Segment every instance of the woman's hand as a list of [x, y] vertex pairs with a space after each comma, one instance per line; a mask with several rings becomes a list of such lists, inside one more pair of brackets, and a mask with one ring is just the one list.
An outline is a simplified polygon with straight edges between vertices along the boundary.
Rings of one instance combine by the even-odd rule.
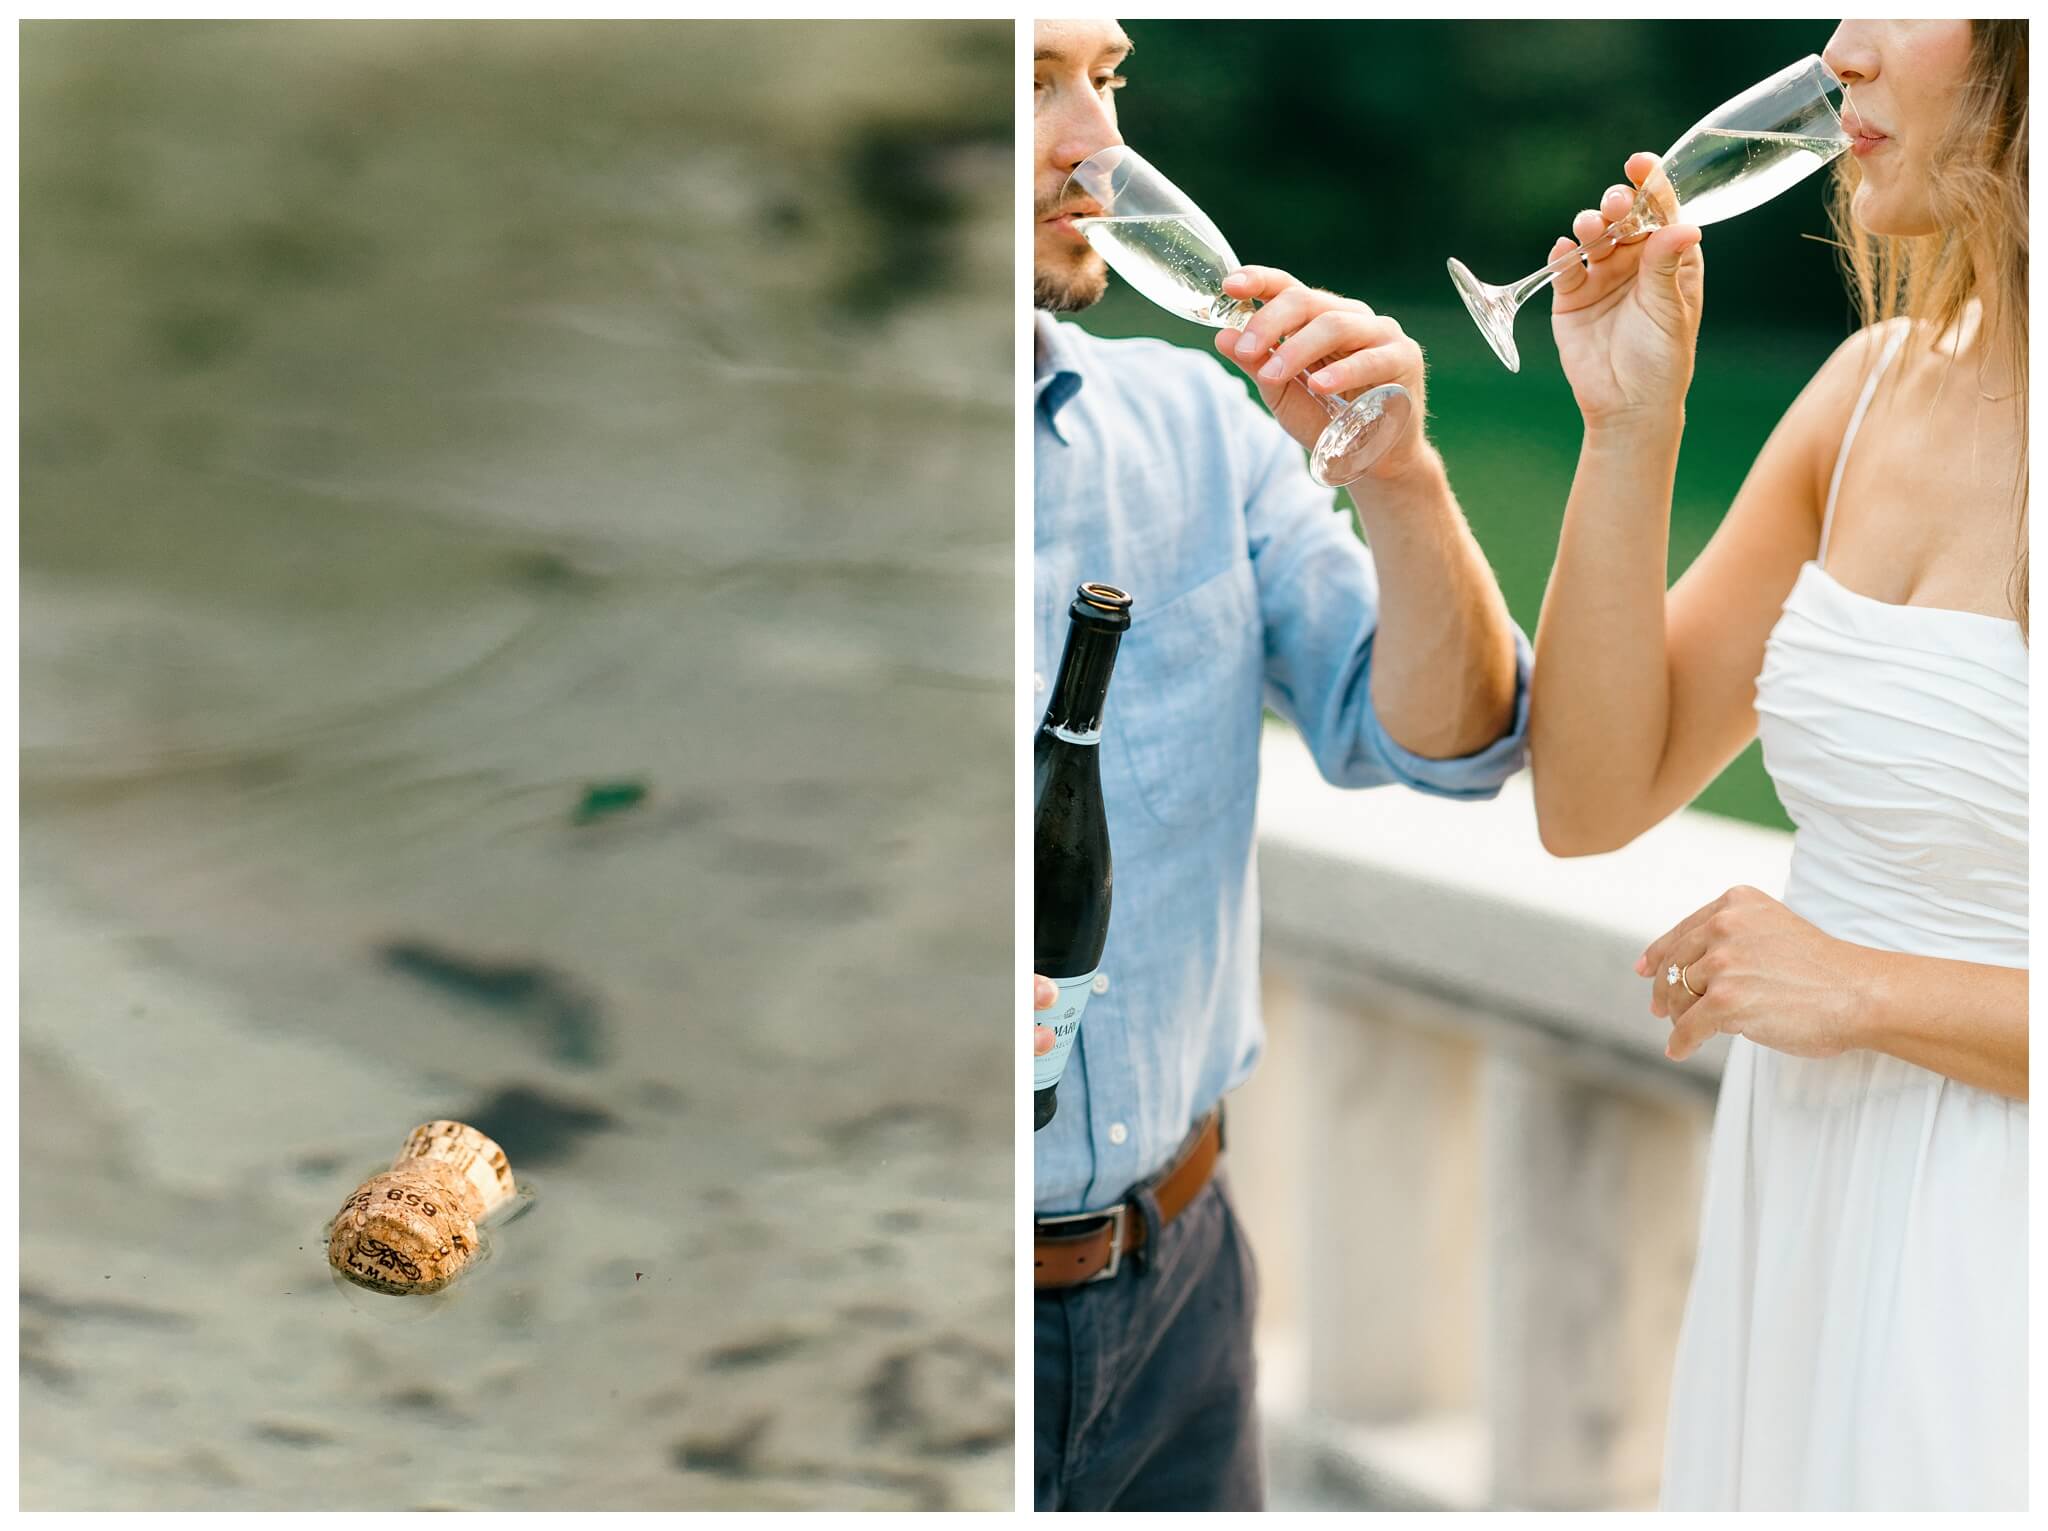
[[[1575, 259], [1553, 283], [1553, 330], [1561, 363], [1589, 431], [1601, 431], [1646, 421], [1662, 427], [1680, 416], [1691, 377], [1703, 295], [1703, 261], [1698, 228], [1671, 222], [1648, 236], [1595, 252], [1587, 265]], [[1678, 204], [1653, 154], [1637, 153], [1624, 167], [1631, 184], [1609, 187], [1598, 209], [1583, 210], [1573, 222], [1573, 238], [1560, 238], [1549, 253], [1553, 261], [1573, 247], [1599, 240], [1606, 228], [1628, 217], [1638, 189], [1647, 185], [1651, 204], [1666, 219], [1677, 217]]]
[[[1034, 975], [1034, 1010], [1040, 1012], [1052, 1009], [1058, 999], [1058, 990], [1052, 980], [1042, 975]], [[1042, 1056], [1052, 1051], [1055, 1041], [1053, 1029], [1038, 1023], [1034, 1028], [1034, 1056]]]
[[[1666, 1056], [1682, 1061], [1718, 1033], [1745, 1036], [1757, 1044], [1800, 1057], [1829, 1058], [1854, 1047], [1864, 1008], [1858, 986], [1860, 958], [1871, 954], [1825, 934], [1775, 900], [1753, 888], [1738, 887], [1698, 911], [1648, 946], [1636, 970], [1652, 980], [1651, 1012], [1672, 1021]], [[1684, 984], [1669, 984], [1666, 971], [1674, 963], [1684, 970]]]
[[[1424, 363], [1422, 350], [1393, 319], [1377, 314], [1363, 302], [1307, 287], [1284, 271], [1251, 265], [1229, 275], [1222, 284], [1229, 297], [1263, 304], [1242, 330], [1219, 330], [1215, 342], [1220, 353], [1251, 375], [1270, 413], [1295, 440], [1311, 450], [1331, 418], [1318, 399], [1333, 394], [1351, 397], [1382, 384], [1401, 384], [1410, 395], [1415, 409], [1402, 435], [1367, 471], [1366, 478], [1392, 479], [1423, 457]], [[1306, 371], [1314, 394], [1300, 380]]]

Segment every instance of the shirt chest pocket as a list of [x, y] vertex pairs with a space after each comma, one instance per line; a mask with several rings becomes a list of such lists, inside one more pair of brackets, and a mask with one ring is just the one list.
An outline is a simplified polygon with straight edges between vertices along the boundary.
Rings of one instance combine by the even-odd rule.
[[1259, 617], [1255, 577], [1248, 561], [1236, 560], [1222, 572], [1149, 613], [1140, 604], [1132, 627], [1121, 642], [1108, 705], [1109, 727], [1144, 809], [1162, 825], [1196, 825], [1255, 790], [1263, 695], [1263, 630]]

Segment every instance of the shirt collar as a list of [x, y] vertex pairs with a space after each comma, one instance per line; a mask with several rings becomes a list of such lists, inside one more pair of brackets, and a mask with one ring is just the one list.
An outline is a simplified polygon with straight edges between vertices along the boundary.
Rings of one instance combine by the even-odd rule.
[[1071, 345], [1062, 327], [1046, 311], [1035, 312], [1034, 335], [1034, 383], [1037, 406], [1053, 436], [1063, 444], [1068, 440], [1059, 430], [1057, 415], [1082, 387], [1083, 378]]

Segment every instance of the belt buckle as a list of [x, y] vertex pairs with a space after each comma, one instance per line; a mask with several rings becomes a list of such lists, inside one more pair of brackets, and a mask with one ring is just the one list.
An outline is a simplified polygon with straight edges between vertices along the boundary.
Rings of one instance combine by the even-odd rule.
[[1107, 1210], [1038, 1218], [1034, 1219], [1037, 1226], [1065, 1225], [1106, 1219], [1111, 1225], [1110, 1255], [1107, 1265], [1101, 1270], [1077, 1284], [1091, 1284], [1114, 1277], [1119, 1272], [1129, 1203], [1123, 1202]]

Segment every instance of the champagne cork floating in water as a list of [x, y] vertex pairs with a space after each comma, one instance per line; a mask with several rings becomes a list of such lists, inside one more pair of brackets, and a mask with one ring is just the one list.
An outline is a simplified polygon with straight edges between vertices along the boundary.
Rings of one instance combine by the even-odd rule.
[[518, 1189], [502, 1149], [473, 1126], [441, 1119], [415, 1128], [389, 1171], [371, 1177], [348, 1198], [329, 1229], [328, 1259], [338, 1276], [361, 1287], [393, 1295], [426, 1295], [444, 1290], [478, 1255], [481, 1245], [479, 1225], [516, 1195]]

